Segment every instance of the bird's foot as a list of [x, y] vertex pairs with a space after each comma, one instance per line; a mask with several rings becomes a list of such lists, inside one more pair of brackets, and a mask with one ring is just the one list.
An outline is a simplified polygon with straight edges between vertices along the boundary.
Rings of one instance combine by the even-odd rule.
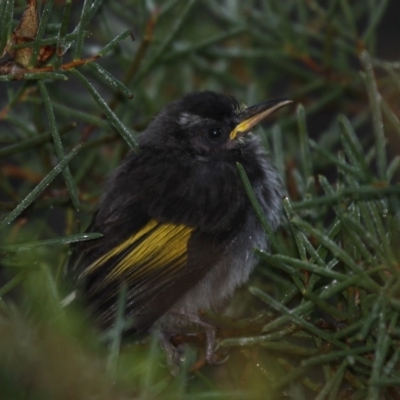
[[197, 342], [202, 341], [202, 331], [205, 335], [205, 356], [194, 364], [198, 367], [191, 367], [197, 370], [206, 363], [213, 365], [218, 365], [226, 362], [229, 356], [221, 357], [221, 355], [216, 353], [217, 346], [216, 339], [216, 330], [214, 326], [201, 320], [198, 315], [191, 315], [174, 313], [174, 317], [188, 321], [191, 325], [199, 327], [198, 333], [183, 334], [175, 335], [170, 332], [161, 331], [161, 343], [166, 353], [167, 363], [173, 375], [176, 375], [179, 370], [179, 367], [186, 361], [186, 344], [190, 342]]

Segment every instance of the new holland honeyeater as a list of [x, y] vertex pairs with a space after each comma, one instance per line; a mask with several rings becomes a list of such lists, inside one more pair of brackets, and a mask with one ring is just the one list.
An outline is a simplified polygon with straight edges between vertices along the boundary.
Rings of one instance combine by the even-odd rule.
[[248, 107], [243, 106], [231, 96], [207, 91], [189, 94], [165, 107], [153, 120], [138, 139], [139, 150], [130, 152], [106, 183], [96, 212], [88, 231], [103, 233], [103, 238], [81, 243], [75, 247], [68, 272], [76, 278], [79, 290], [89, 307], [99, 327], [107, 327], [114, 323], [119, 290], [122, 282], [126, 282], [127, 292], [125, 316], [132, 321], [129, 331], [142, 332], [154, 325], [169, 332], [177, 332], [188, 324], [203, 325], [198, 315], [199, 310], [216, 309], [230, 297], [236, 288], [246, 282], [257, 261], [253, 248], [267, 249], [268, 240], [248, 199], [236, 167], [237, 163], [242, 163], [258, 201], [271, 227], [276, 228], [280, 219], [281, 182], [258, 138], [251, 133], [253, 127], [277, 110], [291, 102], [287, 100], [275, 100]]

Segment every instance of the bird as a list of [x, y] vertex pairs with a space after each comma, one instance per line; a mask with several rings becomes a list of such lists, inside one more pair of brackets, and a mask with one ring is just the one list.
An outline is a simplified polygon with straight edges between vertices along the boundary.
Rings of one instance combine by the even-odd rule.
[[252, 131], [256, 125], [292, 101], [285, 99], [274, 100], [247, 107], [232, 96], [211, 91], [202, 91], [187, 94], [164, 107], [138, 138], [138, 151], [131, 151], [106, 181], [97, 209], [87, 231], [100, 233], [104, 236], [95, 240], [79, 243], [73, 250], [68, 269], [96, 325], [101, 328], [112, 327], [115, 321], [121, 284], [126, 286], [125, 318], [131, 322], [126, 330], [137, 335], [154, 327], [165, 332], [182, 332], [193, 326], [207, 333], [207, 361], [212, 362], [215, 330], [202, 320], [199, 313], [205, 310], [221, 310], [236, 289], [247, 281], [258, 261], [253, 249], [268, 250], [268, 239], [251, 205], [237, 169], [238, 162], [242, 165], [248, 177], [257, 200], [271, 228], [275, 230], [279, 226], [282, 194], [281, 180], [260, 140]]

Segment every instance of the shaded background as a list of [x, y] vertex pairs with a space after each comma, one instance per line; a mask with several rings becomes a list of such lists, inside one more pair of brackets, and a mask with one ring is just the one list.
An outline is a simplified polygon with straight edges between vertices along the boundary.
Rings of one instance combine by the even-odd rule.
[[[320, 186], [309, 183], [319, 174], [324, 174], [333, 186], [342, 184], [337, 166], [319, 148], [335, 156], [342, 147], [337, 116], [344, 113], [351, 122], [363, 146], [370, 169], [376, 174], [372, 183], [378, 187], [387, 185], [376, 164], [376, 136], [366, 74], [373, 67], [378, 91], [387, 107], [382, 106], [389, 162], [399, 154], [399, 32], [400, 2], [392, 0], [349, 1], [345, 0], [253, 1], [110, 1], [102, 1], [98, 11], [87, 23], [82, 58], [93, 56], [118, 35], [130, 29], [135, 40], [129, 37], [112, 47], [97, 63], [131, 90], [132, 99], [103, 71], [90, 64], [77, 68], [90, 82], [134, 136], [140, 133], [165, 104], [190, 91], [214, 90], [232, 94], [247, 105], [283, 96], [293, 99], [296, 106], [282, 111], [257, 131], [274, 159], [295, 209], [314, 226], [327, 229], [335, 216], [331, 206], [304, 208], [301, 201], [324, 193]], [[228, 398], [246, 396], [240, 391], [253, 390], [255, 398], [266, 398], [273, 382], [300, 364], [302, 355], [284, 354], [278, 366], [274, 350], [256, 348], [232, 349], [229, 363], [219, 367], [197, 365], [192, 382], [183, 375], [175, 381], [167, 374], [156, 342], [149, 339], [143, 346], [124, 347], [118, 362], [118, 384], [113, 386], [112, 361], [78, 309], [69, 316], [54, 317], [59, 311], [55, 304], [68, 290], [62, 284], [63, 266], [68, 255], [68, 245], [58, 241], [54, 246], [44, 246], [15, 254], [1, 253], [5, 266], [2, 271], [5, 316], [10, 314], [18, 321], [11, 328], [5, 327], [3, 351], [9, 361], [0, 371], [6, 398], [85, 398], [95, 394], [101, 398], [131, 396], [165, 396], [168, 391], [190, 397], [201, 392]], [[84, 146], [70, 165], [80, 202], [79, 212], [72, 206], [63, 176], [59, 175], [19, 217], [0, 231], [1, 243], [11, 244], [66, 237], [83, 232], [95, 208], [105, 177], [117, 166], [129, 148], [80, 81], [67, 69], [67, 81], [45, 80], [66, 154], [80, 142]], [[0, 216], [5, 216], [16, 207], [60, 160], [54, 150], [46, 111], [36, 80], [0, 82]], [[271, 318], [263, 303], [252, 297], [244, 287], [236, 296], [229, 310], [232, 315], [259, 318]], [[257, 285], [279, 300], [289, 284], [287, 274], [267, 275], [265, 261], [252, 277], [251, 285]], [[286, 386], [276, 398], [315, 398], [322, 373], [318, 368], [309, 375], [314, 383]], [[65, 9], [65, 2], [55, 0], [44, 36], [55, 41]], [[82, 18], [82, 1], [72, 1], [67, 32], [74, 32]], [[305, 163], [302, 137], [304, 131], [319, 144]], [[63, 45], [63, 64], [72, 61], [76, 42], [67, 36]], [[348, 383], [341, 388], [340, 398], [363, 397]], [[261, 332], [257, 321], [247, 326], [235, 336], [247, 336]], [[17, 25], [26, 3], [16, 0], [13, 27]], [[287, 222], [279, 233], [294, 255]], [[319, 311], [313, 318], [323, 317], [328, 325], [337, 320]], [[230, 323], [224, 320], [222, 338], [232, 334]], [[193, 351], [186, 359], [188, 369], [197, 360], [197, 354]], [[12, 149], [17, 145], [38, 137], [38, 143]], [[386, 398], [397, 398], [397, 392], [389, 385]], [[398, 173], [393, 163], [392, 183], [398, 184]], [[295, 296], [290, 306], [300, 302], [300, 296]], [[392, 208], [388, 214], [398, 215], [398, 209]], [[295, 343], [301, 346], [302, 338], [295, 338]]]

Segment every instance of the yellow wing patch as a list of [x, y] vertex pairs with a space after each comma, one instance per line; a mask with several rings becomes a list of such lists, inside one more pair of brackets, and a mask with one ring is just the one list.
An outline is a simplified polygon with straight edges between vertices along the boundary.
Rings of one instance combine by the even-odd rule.
[[175, 268], [184, 265], [187, 259], [187, 245], [193, 229], [184, 225], [165, 224], [161, 224], [154, 220], [150, 220], [140, 231], [133, 235], [98, 259], [87, 268], [82, 275], [87, 276], [109, 261], [114, 257], [121, 256], [116, 262], [107, 277], [106, 281], [117, 279], [129, 273], [129, 280], [133, 280], [156, 270], [164, 268]]

